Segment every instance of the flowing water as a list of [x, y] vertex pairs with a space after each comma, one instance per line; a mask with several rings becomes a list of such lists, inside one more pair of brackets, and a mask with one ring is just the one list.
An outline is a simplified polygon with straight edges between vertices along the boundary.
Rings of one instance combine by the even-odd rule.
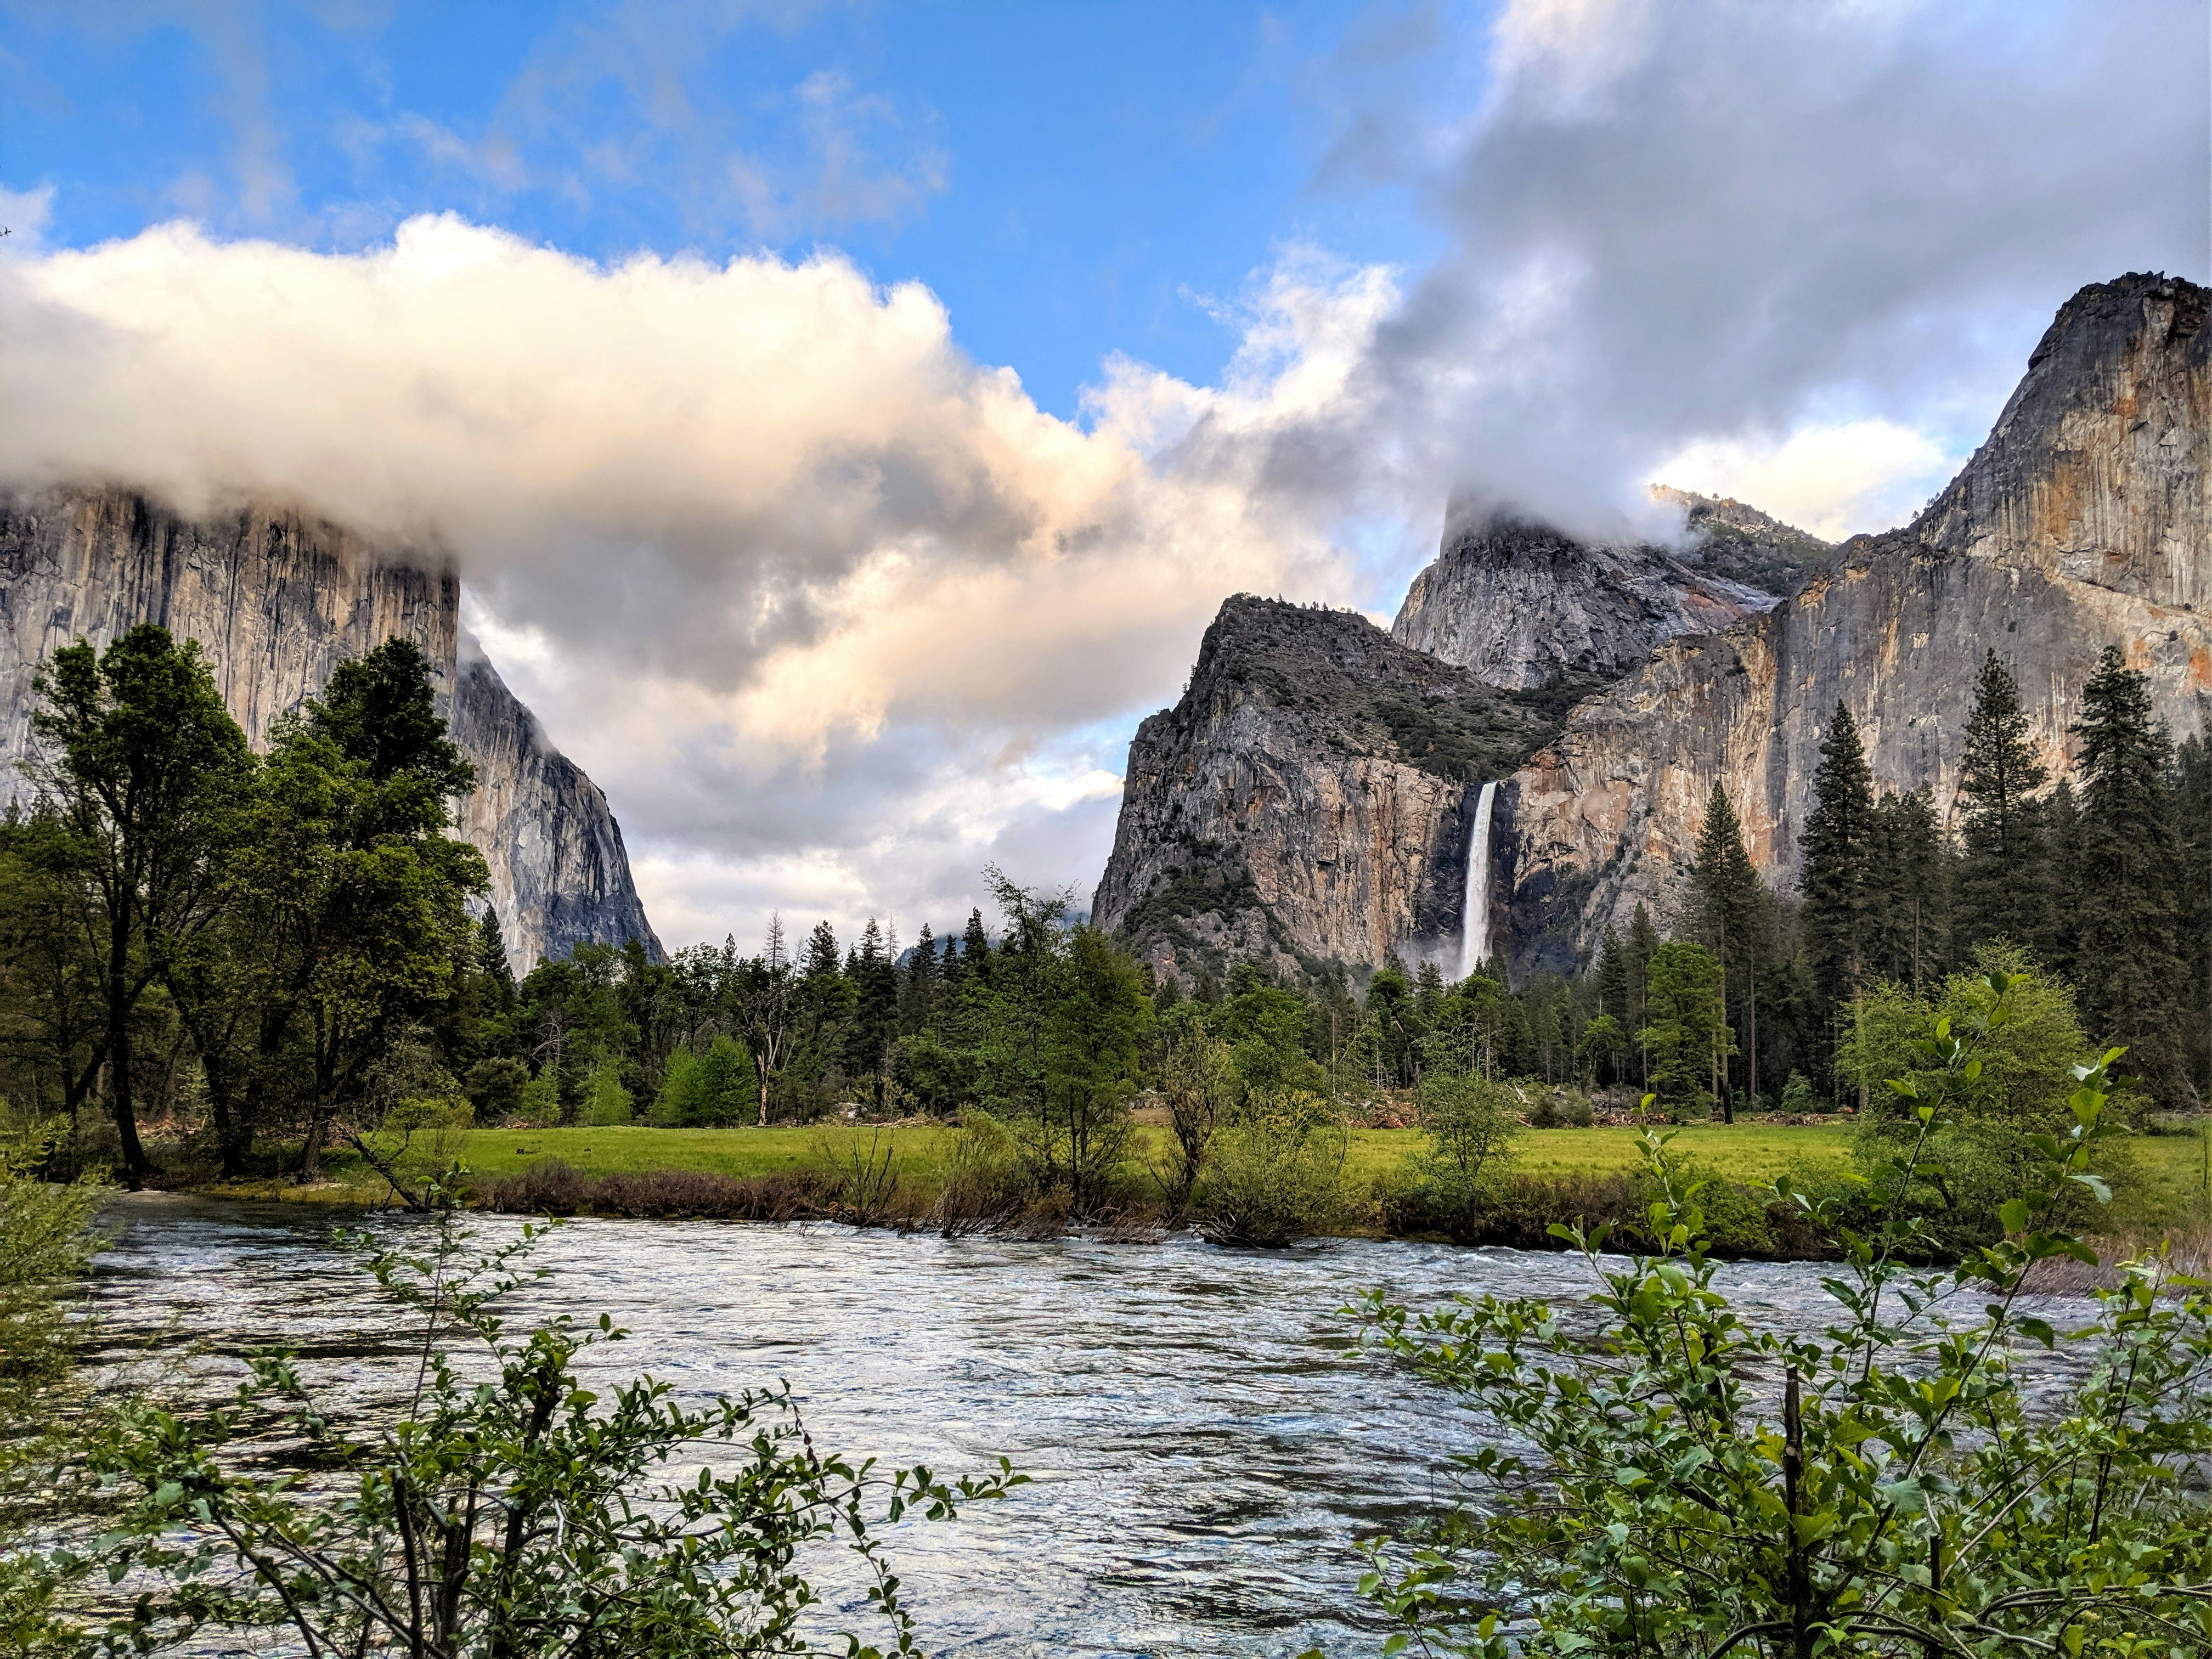
[[1481, 784], [1470, 833], [1464, 888], [1461, 978], [1472, 974], [1489, 956], [1491, 858], [1490, 854], [1493, 800], [1498, 784], [1493, 781]]
[[[597, 1377], [649, 1370], [693, 1399], [788, 1379], [818, 1445], [952, 1475], [1008, 1457], [1035, 1482], [950, 1524], [902, 1525], [887, 1537], [932, 1652], [978, 1656], [1374, 1654], [1382, 1638], [1357, 1602], [1354, 1539], [1401, 1522], [1429, 1504], [1476, 1427], [1471, 1415], [1360, 1348], [1338, 1308], [1369, 1285], [1423, 1302], [1457, 1291], [1577, 1296], [1589, 1287], [1578, 1258], [1409, 1243], [1330, 1241], [1286, 1252], [1231, 1252], [1182, 1238], [1152, 1246], [1075, 1240], [1032, 1243], [729, 1223], [581, 1220], [556, 1230], [538, 1258], [554, 1275], [527, 1292], [530, 1311], [609, 1312], [632, 1338], [595, 1352]], [[147, 1195], [118, 1204], [94, 1291], [104, 1358], [125, 1370], [149, 1353], [173, 1380], [183, 1344], [200, 1342], [207, 1382], [234, 1368], [222, 1356], [278, 1343], [301, 1352], [307, 1375], [357, 1408], [397, 1393], [399, 1334], [371, 1281], [329, 1242], [330, 1218], [289, 1206], [256, 1206]], [[1811, 1327], [1827, 1316], [1816, 1266], [1732, 1267], [1724, 1276], [1753, 1323]], [[514, 1223], [493, 1217], [480, 1228], [486, 1241], [511, 1236]]]

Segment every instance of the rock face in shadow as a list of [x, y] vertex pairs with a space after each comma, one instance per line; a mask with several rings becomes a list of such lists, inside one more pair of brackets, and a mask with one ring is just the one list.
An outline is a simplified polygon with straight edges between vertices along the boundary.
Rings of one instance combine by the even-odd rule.
[[1402, 646], [1358, 614], [1238, 596], [1227, 601], [1206, 634], [1188, 690], [1176, 706], [1145, 720], [1131, 747], [1115, 848], [1091, 905], [1093, 924], [1123, 933], [1146, 960], [1187, 981], [1232, 959], [1260, 959], [1285, 969], [1378, 963], [1388, 952], [1457, 956], [1470, 818], [1479, 783], [1504, 775], [1555, 732], [1571, 693], [1514, 694], [1489, 686], [1468, 672]]
[[[1437, 559], [1415, 577], [1390, 632], [1398, 641], [1470, 670], [1486, 684], [1516, 689], [1540, 688], [1569, 673], [1610, 678], [1628, 672], [1665, 641], [1689, 634], [1717, 631], [1771, 609], [1779, 594], [1703, 567], [1708, 547], [1737, 555], [1730, 562], [1770, 575], [1769, 565], [1743, 556], [1763, 544], [1739, 527], [1717, 540], [1708, 534], [1686, 555], [1647, 544], [1612, 545], [1583, 544], [1547, 526], [1500, 516], [1448, 532]], [[1777, 524], [1775, 530], [1819, 548], [1819, 543]]]
[[1785, 887], [1794, 882], [1820, 738], [1839, 700], [1858, 722], [1879, 787], [1929, 790], [1938, 814], [1951, 813], [1962, 734], [1983, 653], [1992, 647], [2009, 664], [2048, 764], [2065, 766], [2081, 688], [2105, 646], [2116, 643], [2149, 677], [2159, 710], [2179, 736], [2201, 729], [2212, 679], [2212, 620], [2201, 607], [2212, 576], [2204, 489], [2212, 410], [2203, 288], [2141, 274], [2085, 289], [2062, 308], [1985, 443], [1952, 483], [1906, 529], [1846, 543], [1832, 567], [1768, 614], [1723, 633], [1664, 643], [1638, 671], [1574, 711], [1559, 740], [1518, 772], [1506, 790], [1500, 852], [1510, 869], [1518, 965], [1567, 965], [1642, 901], [1663, 919], [1674, 912], [1707, 793], [1717, 779], [1736, 805], [1755, 863]]
[[0, 498], [0, 800], [18, 798], [27, 789], [18, 764], [29, 751], [33, 677], [40, 661], [81, 635], [100, 646], [139, 621], [155, 621], [204, 646], [227, 705], [256, 748], [264, 746], [275, 719], [321, 689], [336, 662], [401, 635], [424, 647], [456, 742], [478, 769], [478, 788], [464, 805], [464, 833], [485, 854], [508, 951], [519, 971], [583, 939], [618, 944], [636, 936], [659, 951], [630, 877], [618, 830], [599, 789], [552, 747], [477, 652], [461, 662], [458, 581], [436, 549], [374, 547], [343, 527], [288, 507], [254, 502], [192, 520], [124, 489], [61, 489]]
[[526, 960], [562, 957], [576, 944], [641, 939], [656, 961], [662, 951], [635, 891], [618, 824], [597, 785], [546, 738], [534, 714], [513, 695], [473, 637], [464, 629], [460, 636], [452, 727], [453, 739], [478, 765], [477, 787], [462, 802], [461, 831], [475, 844], [502, 846], [505, 856], [491, 864], [492, 901], [501, 917], [529, 917], [535, 941]]

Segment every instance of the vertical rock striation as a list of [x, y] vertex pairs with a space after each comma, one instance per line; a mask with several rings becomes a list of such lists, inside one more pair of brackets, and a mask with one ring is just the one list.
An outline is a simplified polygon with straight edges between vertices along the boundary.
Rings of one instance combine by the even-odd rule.
[[618, 944], [635, 935], [659, 951], [633, 885], [617, 828], [598, 787], [551, 746], [478, 652], [461, 656], [458, 580], [435, 549], [373, 547], [344, 528], [289, 507], [255, 502], [191, 520], [125, 489], [58, 489], [0, 497], [0, 800], [19, 797], [25, 787], [19, 763], [29, 752], [33, 675], [46, 656], [81, 635], [100, 645], [140, 621], [157, 622], [204, 647], [225, 702], [256, 747], [264, 746], [276, 719], [320, 690], [335, 664], [398, 635], [416, 640], [428, 654], [456, 741], [478, 769], [478, 789], [464, 805], [463, 833], [484, 853], [507, 946], [520, 968], [586, 939]]
[[2061, 309], [1988, 440], [1953, 483], [1906, 529], [1848, 542], [1832, 567], [1769, 614], [1718, 635], [1668, 641], [1637, 673], [1575, 710], [1559, 739], [1516, 775], [1506, 790], [1515, 939], [1522, 964], [1565, 965], [1639, 901], [1671, 912], [1710, 787], [1718, 780], [1734, 799], [1755, 862], [1785, 885], [1794, 880], [1820, 737], [1839, 701], [1859, 724], [1878, 785], [1895, 791], [1927, 787], [1939, 815], [1951, 812], [1960, 739], [1983, 653], [1993, 647], [2009, 663], [2048, 764], [2064, 766], [2081, 686], [2108, 643], [2148, 674], [2160, 713], [2179, 735], [2201, 729], [2212, 681], [2212, 619], [2200, 607], [2212, 570], [2204, 491], [2212, 424], [2205, 289], [2184, 281], [2141, 274], [2083, 289]]
[[598, 786], [546, 739], [535, 715], [511, 693], [471, 634], [460, 635], [452, 729], [454, 742], [478, 765], [478, 786], [462, 803], [461, 830], [479, 848], [499, 846], [503, 856], [491, 862], [492, 902], [501, 918], [528, 918], [523, 939], [507, 937], [519, 963], [564, 956], [577, 943], [642, 941], [655, 961], [662, 953], [634, 886], [619, 826]]

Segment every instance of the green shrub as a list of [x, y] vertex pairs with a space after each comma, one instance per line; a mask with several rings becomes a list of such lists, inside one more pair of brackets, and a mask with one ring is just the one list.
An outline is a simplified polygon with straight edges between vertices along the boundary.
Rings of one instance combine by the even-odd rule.
[[1427, 1144], [1413, 1162], [1414, 1176], [1426, 1208], [1439, 1226], [1455, 1238], [1470, 1238], [1476, 1228], [1488, 1187], [1511, 1160], [1513, 1143], [1521, 1130], [1517, 1113], [1528, 1093], [1516, 1086], [1487, 1081], [1474, 1074], [1432, 1072], [1423, 1077], [1419, 1088], [1420, 1127]]
[[584, 1123], [595, 1127], [625, 1125], [632, 1121], [633, 1098], [621, 1081], [621, 1063], [610, 1058], [594, 1067], [586, 1079], [582, 1117]]
[[1580, 1088], [1531, 1084], [1521, 1086], [1528, 1103], [1528, 1127], [1540, 1129], [1592, 1127], [1595, 1112], [1588, 1094]]
[[1879, 1659], [2050, 1654], [2076, 1659], [2177, 1659], [2212, 1650], [2212, 1526], [2199, 1470], [2212, 1438], [2212, 1297], [2158, 1257], [2128, 1264], [2075, 1344], [2072, 1381], [2045, 1400], [2024, 1388], [2022, 1359], [2059, 1339], [2021, 1293], [2037, 1264], [2064, 1257], [2094, 1264], [2096, 1252], [2054, 1222], [2076, 1188], [2094, 1193], [2115, 1051], [2079, 1066], [2069, 1130], [2035, 1143], [2039, 1164], [2001, 1209], [2002, 1236], [1946, 1273], [1914, 1270], [1930, 1243], [1907, 1201], [1935, 1141], [1972, 1104], [1983, 1055], [2007, 1023], [2011, 981], [1996, 975], [1990, 1000], [1961, 1023], [1936, 1023], [1894, 1090], [1916, 1132], [1865, 1177], [1863, 1229], [1786, 1182], [1775, 1193], [1842, 1241], [1832, 1321], [1817, 1333], [1762, 1330], [1747, 1322], [1717, 1278], [1709, 1184], [1687, 1175], [1661, 1136], [1646, 1134], [1650, 1247], [1624, 1267], [1603, 1254], [1614, 1236], [1604, 1227], [1553, 1230], [1584, 1255], [1595, 1293], [1563, 1311], [1540, 1299], [1462, 1297], [1419, 1316], [1374, 1292], [1359, 1311], [1380, 1346], [1480, 1412], [1482, 1438], [1462, 1458], [1455, 1502], [1410, 1535], [1371, 1540], [1365, 1594], [1400, 1629], [1383, 1650], [1507, 1659], [1509, 1655]]
[[[84, 1460], [105, 1482], [96, 1528], [58, 1548], [17, 1543], [0, 1573], [26, 1616], [10, 1632], [29, 1650], [54, 1655], [143, 1652], [182, 1641], [211, 1651], [246, 1651], [298, 1637], [300, 1651], [568, 1659], [576, 1655], [915, 1653], [915, 1624], [871, 1527], [885, 1521], [950, 1518], [960, 1503], [994, 1498], [1021, 1479], [1008, 1469], [948, 1485], [921, 1468], [882, 1474], [816, 1450], [783, 1388], [685, 1406], [665, 1382], [579, 1376], [583, 1355], [625, 1334], [607, 1319], [583, 1328], [563, 1314], [514, 1331], [499, 1313], [503, 1298], [532, 1278], [522, 1258], [544, 1228], [481, 1256], [449, 1211], [434, 1237], [366, 1261], [400, 1316], [419, 1325], [428, 1358], [420, 1386], [369, 1421], [332, 1425], [282, 1354], [256, 1355], [234, 1398], [208, 1411], [133, 1398], [88, 1438]], [[805, 1553], [834, 1540], [854, 1553], [866, 1595], [854, 1601], [882, 1626], [879, 1650], [854, 1637], [824, 1644], [811, 1628], [823, 1603], [802, 1570]], [[261, 1454], [276, 1437], [307, 1448], [318, 1469], [311, 1484]], [[55, 1613], [64, 1585], [86, 1614], [79, 1628]]]
[[1349, 1139], [1341, 1117], [1320, 1097], [1298, 1090], [1252, 1095], [1213, 1137], [1197, 1231], [1213, 1243], [1278, 1248], [1312, 1233], [1328, 1221], [1341, 1206], [1340, 1177]]

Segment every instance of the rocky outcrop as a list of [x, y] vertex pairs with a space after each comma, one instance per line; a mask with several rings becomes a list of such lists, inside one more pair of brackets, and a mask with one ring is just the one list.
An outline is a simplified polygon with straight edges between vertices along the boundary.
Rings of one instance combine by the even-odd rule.
[[415, 639], [429, 656], [456, 741], [478, 769], [478, 789], [464, 805], [464, 832], [485, 854], [509, 953], [520, 969], [586, 939], [618, 944], [635, 935], [659, 951], [632, 884], [618, 830], [598, 788], [551, 746], [478, 652], [461, 659], [458, 581], [436, 549], [373, 547], [344, 528], [289, 507], [251, 503], [195, 520], [126, 489], [58, 489], [0, 498], [0, 797], [16, 798], [27, 787], [18, 764], [29, 752], [33, 675], [48, 654], [81, 635], [101, 645], [138, 621], [155, 621], [203, 645], [226, 703], [255, 746], [265, 745], [274, 720], [320, 689], [335, 663], [396, 635]]
[[1524, 690], [1549, 684], [1565, 673], [1613, 678], [1639, 664], [1662, 641], [1687, 634], [1716, 631], [1772, 608], [1778, 595], [1692, 565], [1685, 557], [1652, 544], [1585, 544], [1544, 526], [1498, 515], [1449, 532], [1437, 559], [1415, 577], [1390, 632], [1399, 642], [1467, 668], [1489, 684]]
[[1358, 614], [1241, 597], [1227, 601], [1206, 634], [1188, 687], [1178, 704], [1144, 720], [1131, 747], [1114, 850], [1092, 903], [1093, 924], [1123, 933], [1158, 971], [1188, 980], [1237, 957], [1314, 969], [1330, 960], [1368, 965], [1389, 954], [1457, 953], [1470, 816], [1480, 782], [1504, 775], [1555, 732], [1565, 703], [1558, 694], [1516, 694], [1492, 688], [1468, 672], [1402, 646]]
[[2204, 493], [2212, 422], [2205, 289], [2181, 280], [2135, 276], [2084, 289], [2061, 310], [1989, 439], [1950, 486], [1905, 530], [1846, 543], [1832, 567], [1769, 614], [1717, 635], [1673, 640], [1634, 674], [1574, 711], [1562, 735], [1501, 791], [1500, 853], [1512, 891], [1514, 938], [1521, 964], [1570, 963], [1639, 901], [1671, 911], [1711, 783], [1724, 785], [1742, 819], [1754, 860], [1784, 885], [1792, 883], [1821, 736], [1838, 701], [1852, 710], [1881, 787], [1929, 790], [1938, 813], [1950, 813], [1962, 732], [1983, 653], [1994, 647], [2009, 664], [2049, 764], [2064, 766], [2081, 689], [2104, 647], [2118, 643], [2149, 678], [2159, 710], [2179, 735], [2201, 729], [2212, 681], [2212, 619], [2200, 607], [2212, 569]]
[[1650, 487], [1651, 497], [1684, 509], [1684, 532], [1690, 539], [1681, 560], [1692, 568], [1782, 598], [1795, 592], [1814, 572], [1829, 563], [1834, 545], [1732, 498], [1709, 496], [1660, 484]]
[[477, 787], [462, 802], [461, 831], [479, 848], [500, 846], [503, 855], [491, 864], [492, 902], [501, 917], [531, 918], [520, 950], [510, 933], [510, 950], [521, 963], [564, 956], [576, 944], [641, 939], [656, 961], [662, 952], [635, 889], [619, 826], [597, 785], [547, 740], [535, 715], [513, 695], [471, 635], [460, 635], [451, 730], [454, 741], [478, 766]]

